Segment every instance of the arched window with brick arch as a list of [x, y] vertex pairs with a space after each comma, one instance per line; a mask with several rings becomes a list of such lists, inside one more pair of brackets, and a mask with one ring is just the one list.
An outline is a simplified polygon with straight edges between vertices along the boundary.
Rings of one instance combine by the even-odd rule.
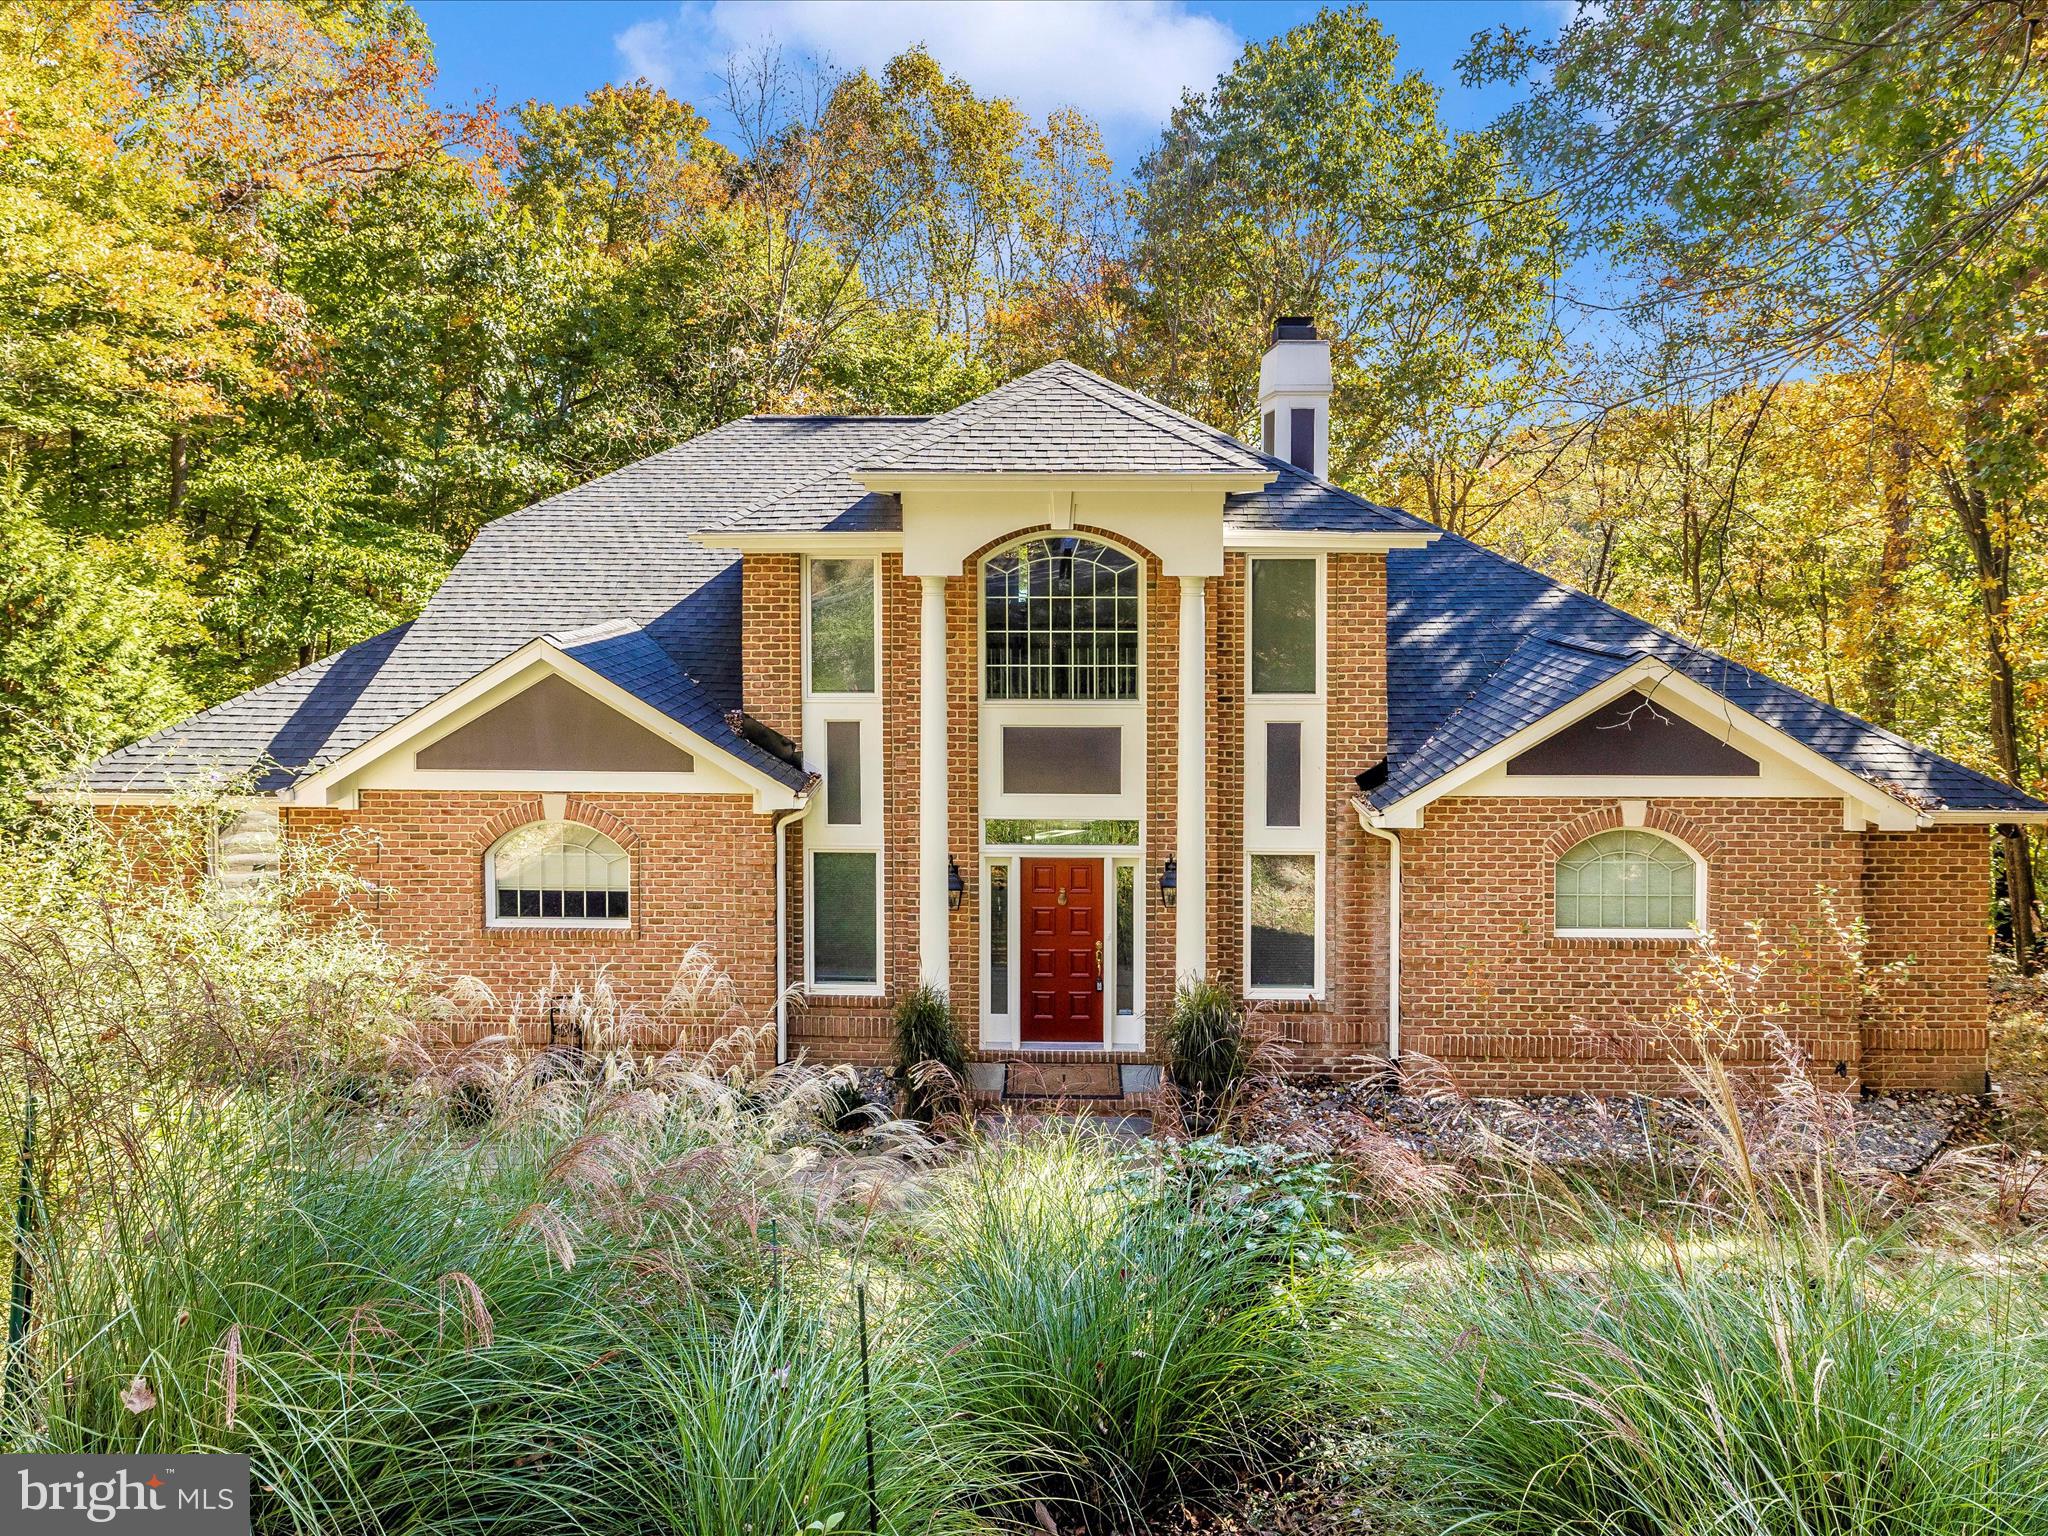
[[984, 564], [985, 697], [992, 701], [1132, 701], [1138, 698], [1141, 634], [1139, 566], [1132, 554], [1097, 540], [1075, 535], [1035, 536], [989, 557]]
[[1564, 936], [1623, 937], [1691, 937], [1701, 927], [1705, 904], [1706, 872], [1704, 861], [1691, 849], [1664, 834], [1633, 828], [1619, 828], [1598, 833], [1569, 848], [1558, 858], [1555, 871], [1555, 932]]
[[626, 927], [631, 919], [631, 861], [619, 843], [592, 827], [576, 823], [542, 821], [518, 827], [495, 841], [485, 855], [486, 922], [489, 926]]

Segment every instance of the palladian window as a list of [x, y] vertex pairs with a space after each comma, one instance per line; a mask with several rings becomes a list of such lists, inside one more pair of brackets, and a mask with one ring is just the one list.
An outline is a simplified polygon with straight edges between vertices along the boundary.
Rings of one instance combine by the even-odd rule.
[[1074, 535], [1034, 539], [989, 558], [985, 567], [985, 696], [991, 700], [1129, 701], [1138, 698], [1140, 635], [1138, 567], [1132, 556], [1104, 544]]
[[1556, 867], [1555, 918], [1558, 933], [1679, 936], [1691, 934], [1699, 920], [1701, 869], [1694, 855], [1673, 841], [1639, 829], [1616, 829], [1599, 834], [1573, 847], [1560, 858]]
[[618, 844], [594, 828], [571, 823], [538, 822], [521, 827], [501, 838], [486, 855], [487, 923], [492, 926], [625, 926], [630, 918], [630, 858]]

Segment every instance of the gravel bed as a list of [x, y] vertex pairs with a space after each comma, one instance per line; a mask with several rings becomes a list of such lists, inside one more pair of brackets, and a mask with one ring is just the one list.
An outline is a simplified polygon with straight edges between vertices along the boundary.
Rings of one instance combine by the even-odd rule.
[[[1644, 1097], [1558, 1095], [1511, 1099], [1463, 1099], [1448, 1095], [1404, 1093], [1380, 1083], [1303, 1082], [1279, 1087], [1262, 1104], [1253, 1133], [1306, 1151], [1334, 1151], [1354, 1138], [1359, 1127], [1387, 1136], [1430, 1158], [1454, 1158], [1476, 1154], [1490, 1143], [1504, 1142], [1545, 1162], [1609, 1160], [1639, 1161], [1684, 1154], [1685, 1145], [1698, 1139], [1690, 1109], [1676, 1102]], [[1838, 1107], [1847, 1111], [1846, 1133], [1853, 1138], [1856, 1161], [1875, 1169], [1914, 1173], [1946, 1145], [1983, 1102], [1970, 1094], [1904, 1093], [1854, 1098]]]

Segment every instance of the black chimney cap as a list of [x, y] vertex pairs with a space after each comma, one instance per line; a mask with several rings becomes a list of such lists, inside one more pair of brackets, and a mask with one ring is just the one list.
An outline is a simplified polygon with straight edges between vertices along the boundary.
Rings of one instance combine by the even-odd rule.
[[1313, 316], [1282, 316], [1275, 321], [1272, 337], [1273, 342], [1296, 340], [1319, 340]]

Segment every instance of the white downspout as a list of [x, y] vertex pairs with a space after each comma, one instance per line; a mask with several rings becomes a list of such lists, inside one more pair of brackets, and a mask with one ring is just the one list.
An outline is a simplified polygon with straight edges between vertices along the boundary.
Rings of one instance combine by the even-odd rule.
[[804, 815], [809, 807], [805, 805], [781, 813], [774, 821], [775, 858], [776, 956], [776, 1065], [783, 1065], [788, 1059], [788, 963], [787, 940], [788, 931], [787, 828], [789, 822]]
[[1365, 831], [1387, 843], [1390, 849], [1388, 884], [1388, 1045], [1389, 1060], [1398, 1062], [1400, 1055], [1402, 917], [1402, 840], [1397, 832], [1370, 825], [1364, 806], [1359, 806], [1358, 811], [1361, 826]]

